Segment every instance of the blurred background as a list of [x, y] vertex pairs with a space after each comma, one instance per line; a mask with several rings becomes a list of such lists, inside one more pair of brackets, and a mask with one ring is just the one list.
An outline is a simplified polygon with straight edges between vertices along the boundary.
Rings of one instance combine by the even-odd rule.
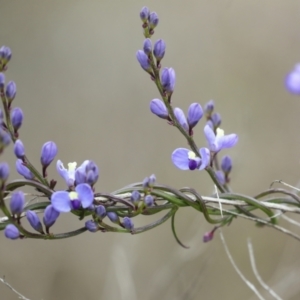
[[[287, 94], [283, 82], [285, 76], [300, 59], [300, 2], [289, 0], [224, 0], [106, 1], [52, 0], [36, 1], [0, 0], [0, 44], [12, 47], [13, 57], [6, 75], [8, 80], [15, 80], [18, 90], [14, 105], [23, 108], [25, 119], [19, 134], [32, 162], [38, 165], [41, 146], [48, 140], [56, 141], [59, 149], [58, 158], [66, 164], [72, 161], [94, 160], [100, 168], [100, 178], [96, 186], [97, 191], [110, 192], [155, 173], [159, 183], [176, 187], [191, 186], [203, 195], [212, 194], [213, 186], [206, 172], [182, 172], [172, 165], [170, 155], [176, 147], [186, 147], [186, 142], [179, 132], [149, 112], [149, 101], [160, 96], [153, 83], [135, 60], [135, 52], [142, 48], [143, 38], [139, 11], [145, 5], [159, 14], [160, 21], [152, 40], [164, 39], [167, 45], [166, 54], [162, 62], [163, 67], [174, 67], [177, 78], [172, 104], [186, 110], [192, 101], [204, 104], [211, 99], [215, 99], [216, 109], [222, 115], [222, 128], [228, 133], [237, 133], [240, 138], [237, 147], [221, 154], [230, 154], [233, 160], [232, 187], [236, 192], [253, 195], [267, 189], [273, 180], [278, 178], [297, 186], [300, 174], [300, 144], [299, 125], [300, 98]], [[217, 232], [213, 242], [202, 244], [202, 235], [213, 228], [201, 216], [191, 209], [181, 209], [176, 219], [178, 234], [182, 242], [190, 246], [189, 250], [181, 248], [172, 237], [170, 222], [141, 235], [102, 233], [87, 233], [71, 239], [52, 241], [33, 240], [11, 241], [0, 235], [0, 276], [5, 275], [6, 280], [29, 299], [87, 299], [144, 299], [257, 299], [232, 268]], [[258, 285], [252, 272], [247, 247], [247, 239], [251, 238], [259, 271], [263, 279], [284, 299], [300, 299], [299, 272], [299, 242], [269, 228], [258, 228], [251, 222], [239, 219], [222, 230], [237, 265], [249, 280]], [[77, 229], [82, 225], [71, 216], [63, 215], [51, 230], [56, 233]], [[11, 179], [19, 177], [14, 170], [15, 159], [9, 147], [1, 158], [11, 164]], [[18, 298], [5, 286], [0, 283], [0, 298], [10, 300]], [[195, 138], [199, 146], [204, 145], [202, 120], [195, 130]], [[64, 188], [64, 181], [57, 176], [54, 163], [49, 169], [49, 177], [59, 179], [58, 188]], [[283, 221], [282, 225], [294, 231], [300, 230]]]

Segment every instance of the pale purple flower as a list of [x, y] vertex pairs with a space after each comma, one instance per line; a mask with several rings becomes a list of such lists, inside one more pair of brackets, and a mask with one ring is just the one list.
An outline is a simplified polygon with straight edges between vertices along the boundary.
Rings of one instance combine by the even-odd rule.
[[149, 22], [149, 25], [151, 29], [155, 28], [158, 24], [159, 20], [158, 16], [156, 12], [152, 12], [152, 14], [151, 12], [148, 18]]
[[231, 173], [230, 172], [232, 168], [232, 161], [230, 157], [228, 156], [224, 156], [221, 161], [221, 168], [225, 174]]
[[140, 17], [143, 22], [146, 22], [147, 21], [150, 14], [150, 11], [148, 7], [143, 7], [140, 12]]
[[174, 165], [178, 168], [182, 170], [196, 170], [194, 169], [202, 170], [206, 168], [209, 165], [210, 161], [210, 153], [208, 149], [206, 148], [200, 148], [199, 151], [201, 158], [197, 156], [194, 152], [188, 149], [184, 148], [178, 148], [173, 151], [171, 158]]
[[42, 166], [46, 167], [50, 165], [50, 164], [53, 160], [57, 154], [58, 150], [56, 145], [54, 142], [50, 141], [48, 141], [42, 146], [40, 159]]
[[16, 191], [18, 192], [13, 192], [11, 196], [10, 204], [10, 208], [12, 215], [20, 215], [22, 212], [24, 208], [25, 202], [25, 197], [23, 192], [21, 191]]
[[26, 217], [31, 226], [37, 231], [43, 234], [44, 233], [43, 230], [42, 225], [37, 214], [34, 211], [28, 210], [26, 212]]
[[45, 210], [44, 212], [43, 221], [46, 227], [47, 228], [51, 227], [56, 221], [60, 214], [60, 212], [56, 210], [53, 206], [54, 205], [48, 205]]
[[11, 120], [14, 130], [16, 131], [21, 127], [24, 117], [23, 112], [20, 107], [16, 107], [12, 109], [10, 116], [11, 116]]
[[22, 159], [24, 158], [25, 154], [25, 149], [23, 144], [21, 140], [17, 139], [14, 145], [14, 153], [17, 158]]
[[88, 208], [93, 202], [94, 198], [94, 194], [92, 189], [91, 186], [85, 183], [84, 183], [77, 185], [75, 188], [75, 192], [73, 191], [69, 192], [65, 191], [58, 191], [53, 193], [51, 197], [51, 203], [55, 210], [59, 212], [70, 212], [71, 210], [75, 210], [81, 208]]
[[165, 53], [166, 45], [164, 41], [165, 40], [160, 39], [156, 41], [154, 45], [153, 53], [157, 60], [159, 61], [164, 57]]
[[138, 50], [136, 53], [136, 57], [142, 68], [147, 71], [150, 71], [151, 69], [150, 63], [148, 57], [144, 51], [142, 50]]
[[151, 39], [147, 38], [144, 40], [143, 49], [145, 53], [145, 54], [149, 55], [151, 53], [152, 49], [152, 44]]
[[17, 89], [16, 90], [16, 85], [14, 81], [10, 81], [6, 86], [6, 96], [10, 103], [14, 98], [15, 98]]
[[204, 133], [208, 143], [210, 151], [214, 152], [218, 152], [222, 149], [226, 148], [230, 148], [234, 146], [238, 141], [238, 136], [235, 134], [224, 135], [224, 131], [218, 128], [217, 130], [217, 134], [216, 136], [212, 128], [208, 125], [207, 124], [204, 128]]

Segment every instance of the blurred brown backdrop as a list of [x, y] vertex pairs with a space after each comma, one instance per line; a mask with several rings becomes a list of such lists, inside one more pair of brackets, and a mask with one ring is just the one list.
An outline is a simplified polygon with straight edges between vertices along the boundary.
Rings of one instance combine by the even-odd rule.
[[[203, 194], [212, 193], [212, 185], [205, 172], [180, 172], [171, 164], [170, 154], [177, 147], [185, 147], [186, 143], [179, 133], [149, 112], [149, 101], [159, 95], [155, 87], [136, 62], [135, 52], [142, 47], [143, 40], [139, 11], [144, 4], [159, 14], [160, 22], [153, 39], [163, 38], [168, 46], [162, 66], [174, 67], [178, 79], [172, 103], [186, 110], [190, 103], [197, 101], [203, 105], [212, 98], [223, 119], [223, 127], [227, 133], [236, 132], [241, 137], [238, 146], [228, 152], [234, 160], [232, 186], [236, 191], [253, 195], [267, 188], [274, 179], [281, 179], [296, 185], [299, 178], [299, 124], [300, 98], [289, 95], [283, 87], [283, 77], [300, 58], [300, 3], [292, 0], [229, 0], [101, 1], [36, 1], [0, 0], [0, 44], [10, 46], [14, 54], [7, 73], [7, 80], [15, 80], [18, 90], [15, 105], [24, 109], [25, 119], [21, 132], [21, 138], [32, 161], [38, 164], [41, 145], [48, 140], [54, 140], [59, 148], [58, 158], [65, 162], [92, 159], [99, 165], [101, 172], [97, 190], [109, 192], [155, 173], [160, 183], [176, 187], [191, 186]], [[120, 299], [125, 300], [146, 299], [256, 299], [232, 268], [218, 236], [210, 243], [202, 244], [202, 234], [211, 229], [202, 216], [186, 208], [177, 215], [178, 234], [184, 243], [191, 246], [190, 250], [181, 249], [173, 238], [169, 222], [152, 231], [136, 236], [116, 234], [85, 234], [68, 240], [56, 241], [7, 241], [1, 233], [0, 275], [5, 275], [8, 282], [30, 299]], [[249, 221], [238, 220], [223, 231], [236, 262], [250, 280], [257, 284], [251, 270], [246, 243], [249, 236], [252, 240], [259, 270], [266, 282], [285, 299], [299, 299], [299, 243], [271, 229], [258, 229]], [[56, 232], [79, 228], [78, 221], [64, 215], [52, 229]], [[0, 283], [0, 298], [10, 300], [18, 297]], [[201, 123], [194, 133], [200, 146], [204, 142]], [[15, 160], [9, 148], [1, 159], [9, 161], [13, 169]], [[54, 165], [49, 174], [57, 178]], [[13, 170], [11, 179], [17, 175]], [[64, 187], [61, 179], [58, 186]]]

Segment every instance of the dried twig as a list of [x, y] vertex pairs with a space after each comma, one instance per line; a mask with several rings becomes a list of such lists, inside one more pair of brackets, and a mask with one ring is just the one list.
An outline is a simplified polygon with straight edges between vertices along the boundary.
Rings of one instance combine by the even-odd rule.
[[27, 298], [21, 294], [15, 289], [5, 280], [5, 276], [4, 275], [2, 279], [0, 276], [0, 282], [1, 282], [14, 292], [16, 294], [17, 294], [19, 299], [26, 300], [31, 300]]

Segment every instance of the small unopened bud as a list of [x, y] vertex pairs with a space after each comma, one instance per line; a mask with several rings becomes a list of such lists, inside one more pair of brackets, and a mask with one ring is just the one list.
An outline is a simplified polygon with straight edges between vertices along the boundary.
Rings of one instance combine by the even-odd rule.
[[152, 49], [152, 44], [151, 39], [147, 38], [147, 40], [146, 38], [143, 45], [143, 49], [145, 53], [145, 54], [149, 55], [151, 53]]
[[12, 193], [10, 203], [10, 208], [12, 215], [20, 215], [22, 212], [24, 208], [25, 201], [25, 197], [23, 192], [22, 191], [19, 191]]
[[154, 205], [154, 197], [151, 195], [146, 195], [144, 199], [145, 204], [148, 208], [149, 207]]
[[2, 46], [0, 49], [0, 60], [5, 64], [11, 59], [12, 53], [10, 48], [6, 46]]
[[97, 181], [99, 177], [99, 169], [98, 167], [93, 161], [89, 160], [88, 164], [87, 164], [85, 169], [86, 173], [86, 180], [89, 185], [93, 186]]
[[15, 97], [16, 96], [17, 88], [16, 90], [16, 85], [14, 81], [10, 81], [6, 86], [6, 92], [5, 90], [6, 96], [7, 100], [8, 98], [9, 103], [11, 103]]
[[168, 115], [169, 116], [167, 108], [163, 101], [159, 99], [153, 99], [150, 103], [150, 109], [152, 113], [163, 119], [168, 119]]
[[165, 91], [169, 93], [172, 93], [174, 90], [176, 78], [175, 72], [173, 68], [165, 68], [162, 70], [161, 77], [161, 83]]
[[149, 178], [149, 183], [148, 181], [149, 187], [153, 188], [152, 187], [154, 186], [156, 179], [156, 177], [153, 173]]
[[212, 240], [214, 236], [214, 234], [218, 227], [214, 227], [212, 231], [211, 229], [211, 231], [204, 234], [203, 238], [203, 242], [208, 242]]
[[19, 238], [20, 237], [20, 233], [18, 229], [15, 225], [11, 224], [8, 224], [5, 228], [4, 233], [6, 238], [8, 238], [14, 240]]
[[218, 182], [222, 185], [226, 184], [225, 183], [225, 176], [223, 172], [224, 171], [219, 170], [215, 172], [216, 178], [217, 176]]
[[124, 228], [128, 230], [132, 230], [134, 227], [134, 225], [132, 219], [128, 217], [124, 217], [123, 220], [123, 224]]
[[232, 166], [232, 161], [230, 157], [228, 156], [224, 156], [222, 159], [221, 163], [221, 167], [224, 173], [227, 175], [231, 172]]
[[141, 67], [146, 71], [150, 71], [151, 69], [150, 63], [148, 57], [144, 51], [142, 50], [138, 50], [136, 53], [136, 57], [138, 61], [139, 62]]
[[42, 225], [37, 214], [34, 211], [28, 210], [26, 212], [26, 217], [28, 221], [34, 230], [41, 233], [42, 234], [44, 234], [43, 230]]
[[211, 120], [213, 124], [214, 128], [215, 129], [219, 127], [220, 127], [221, 123], [221, 117], [219, 113], [213, 113], [211, 116]]
[[178, 108], [175, 108], [174, 110], [174, 114], [178, 122], [184, 130], [188, 132], [189, 131], [189, 127], [187, 121], [187, 120], [184, 113], [182, 109]]
[[106, 210], [104, 206], [102, 205], [100, 205], [95, 208], [95, 209], [97, 216], [101, 219], [105, 218], [106, 214]]
[[23, 160], [23, 159], [25, 155], [25, 149], [23, 144], [21, 140], [17, 139], [14, 145], [14, 153], [16, 157]]
[[9, 174], [9, 166], [6, 162], [2, 162], [1, 164], [0, 162], [0, 180], [1, 182], [5, 182], [8, 178]]
[[148, 20], [150, 13], [150, 11], [148, 7], [143, 7], [140, 12], [140, 17], [143, 22], [146, 22]]
[[11, 112], [11, 121], [15, 131], [16, 131], [21, 127], [23, 120], [24, 117], [23, 112], [20, 108], [16, 107], [17, 108], [13, 108]]
[[120, 221], [118, 215], [114, 212], [107, 212], [107, 216], [110, 220], [112, 222], [118, 224], [120, 224]]
[[165, 54], [166, 46], [165, 42], [161, 39], [159, 39], [159, 40], [155, 42], [154, 47], [153, 53], [156, 58], [158, 62], [160, 62], [162, 58], [163, 58]]
[[16, 168], [17, 172], [25, 178], [29, 180], [31, 180], [35, 177], [34, 176], [30, 170], [26, 167], [21, 159], [17, 159], [16, 164]]
[[5, 77], [4, 73], [0, 73], [0, 89], [3, 89], [5, 84]]
[[207, 118], [211, 118], [210, 117], [214, 109], [214, 102], [215, 101], [211, 100], [205, 104], [204, 109], [205, 114]]
[[201, 105], [198, 103], [192, 103], [189, 107], [188, 112], [187, 119], [190, 129], [191, 129], [196, 126], [199, 121], [202, 117], [203, 115], [203, 111]]
[[152, 12], [152, 14], [151, 12], [148, 19], [149, 21], [149, 25], [150, 29], [154, 29], [158, 24], [159, 23], [159, 19], [157, 14], [156, 12]]
[[85, 222], [85, 226], [88, 230], [89, 231], [93, 233], [98, 231], [99, 229], [99, 228], [97, 224], [97, 223], [92, 220], [89, 220]]
[[131, 198], [130, 198], [133, 203], [136, 203], [140, 201], [141, 197], [140, 193], [138, 191], [134, 190], [131, 195]]
[[54, 209], [52, 205], [48, 205], [45, 210], [44, 213], [43, 219], [43, 223], [44, 223], [47, 229], [53, 225], [56, 221], [60, 214], [59, 212]]
[[54, 142], [50, 141], [48, 142], [46, 142], [42, 147], [41, 151], [41, 155], [40, 160], [43, 167], [45, 167], [49, 166], [57, 154], [58, 150], [56, 145]]

